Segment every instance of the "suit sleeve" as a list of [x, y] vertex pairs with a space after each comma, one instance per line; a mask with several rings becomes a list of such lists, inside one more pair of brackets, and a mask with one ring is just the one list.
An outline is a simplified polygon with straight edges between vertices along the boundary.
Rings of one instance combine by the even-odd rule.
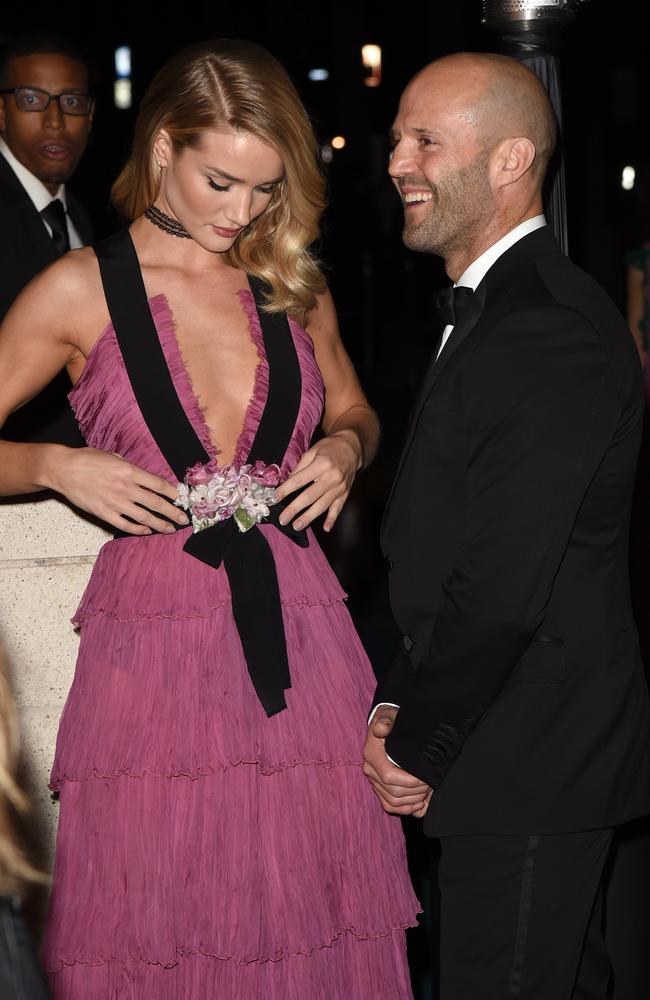
[[446, 584], [428, 643], [407, 665], [402, 656], [384, 685], [380, 696], [401, 704], [395, 725], [385, 744], [388, 755], [400, 765], [435, 788], [440, 785], [469, 734], [494, 701], [540, 624], [581, 504], [616, 429], [621, 414], [612, 364], [596, 331], [580, 314], [561, 306], [545, 304], [537, 309], [516, 310], [494, 325], [475, 352], [463, 381], [463, 403], [468, 443], [464, 540]]

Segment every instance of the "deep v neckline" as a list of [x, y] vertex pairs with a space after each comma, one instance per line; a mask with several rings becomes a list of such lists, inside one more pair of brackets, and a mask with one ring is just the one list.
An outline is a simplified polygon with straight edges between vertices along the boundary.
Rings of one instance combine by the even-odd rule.
[[[252, 291], [249, 286], [237, 292], [245, 316], [250, 339], [256, 349], [257, 359], [253, 381], [253, 387], [245, 408], [242, 422], [231, 458], [225, 463], [219, 441], [214, 439], [200, 396], [196, 391], [192, 377], [178, 337], [178, 323], [166, 293], [161, 292], [147, 298], [160, 343], [176, 394], [181, 402], [184, 396], [191, 401], [191, 411], [188, 417], [213, 463], [220, 465], [244, 465], [265, 409], [268, 393], [268, 363], [258, 310]], [[160, 306], [165, 315], [170, 333], [169, 339], [163, 339], [156, 318]]]
[[[182, 481], [188, 468], [197, 464], [213, 464], [215, 450], [207, 448], [185, 409], [157, 328], [134, 244], [129, 231], [125, 230], [94, 246], [113, 327], [128, 377], [138, 405], [152, 436], [177, 478]], [[258, 310], [268, 286], [259, 278], [248, 276], [262, 333], [268, 373], [268, 389], [251, 444], [244, 458], [247, 463], [281, 464], [291, 441], [300, 410], [302, 381], [299, 361], [287, 315]], [[191, 399], [197, 400], [175, 336], [179, 359], [178, 372], [184, 372]], [[197, 404], [197, 418], [201, 411]]]
[[[210, 464], [210, 457], [188, 415], [173, 378], [145, 288], [132, 239], [127, 229], [94, 246], [103, 286], [116, 337], [135, 399], [156, 445], [179, 481], [188, 479], [187, 469]], [[243, 530], [235, 520], [236, 504], [227, 515], [187, 535], [182, 551], [218, 571], [223, 565], [230, 584], [232, 614], [238, 630], [251, 681], [268, 717], [287, 708], [284, 693], [291, 685], [280, 594], [272, 547], [259, 527], [258, 516]], [[256, 467], [248, 481], [271, 470], [276, 483], [299, 416], [302, 391], [300, 364], [287, 316], [265, 311], [260, 318], [269, 373], [268, 393], [252, 445], [245, 459]], [[310, 545], [307, 535], [279, 522], [281, 504], [270, 504], [263, 516], [277, 530], [302, 547]], [[250, 281], [256, 304], [264, 301], [265, 283], [253, 276]]]

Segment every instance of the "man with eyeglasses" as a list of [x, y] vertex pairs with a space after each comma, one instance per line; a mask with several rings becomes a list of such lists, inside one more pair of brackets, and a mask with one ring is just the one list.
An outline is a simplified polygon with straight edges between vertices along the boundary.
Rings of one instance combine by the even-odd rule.
[[[95, 105], [89, 92], [87, 67], [81, 54], [67, 41], [54, 35], [40, 34], [17, 39], [0, 53], [0, 321], [20, 291], [38, 272], [66, 251], [80, 247], [92, 241], [91, 224], [85, 211], [65, 188], [87, 146]], [[41, 394], [10, 417], [2, 429], [2, 436], [13, 440], [50, 441], [70, 445], [83, 444], [66, 399], [70, 386], [66, 373], [61, 373]]]

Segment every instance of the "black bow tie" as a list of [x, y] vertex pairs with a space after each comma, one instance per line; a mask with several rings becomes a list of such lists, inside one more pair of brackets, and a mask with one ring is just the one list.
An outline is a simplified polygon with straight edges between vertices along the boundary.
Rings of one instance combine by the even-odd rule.
[[434, 298], [434, 308], [442, 330], [448, 325], [454, 326], [461, 321], [466, 310], [474, 298], [475, 292], [469, 286], [449, 286], [438, 291]]
[[51, 237], [56, 251], [60, 254], [67, 252], [70, 248], [65, 207], [60, 199], [53, 199], [40, 213], [42, 217], [49, 226], [52, 231]]

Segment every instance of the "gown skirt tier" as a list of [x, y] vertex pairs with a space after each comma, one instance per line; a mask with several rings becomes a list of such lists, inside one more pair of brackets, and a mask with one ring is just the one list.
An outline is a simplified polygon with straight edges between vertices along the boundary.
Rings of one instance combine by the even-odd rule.
[[[104, 545], [74, 620], [81, 633], [76, 675], [61, 720], [50, 786], [61, 794], [54, 882], [44, 946], [44, 961], [55, 1000], [405, 1000], [412, 997], [405, 951], [405, 928], [414, 924], [419, 907], [409, 882], [400, 820], [384, 813], [361, 770], [361, 751], [374, 684], [372, 671], [344, 604], [345, 595], [311, 532], [309, 547], [303, 550], [271, 525], [260, 525], [275, 558], [292, 683], [285, 710], [268, 719], [252, 686], [233, 617], [228, 576], [182, 551], [191, 528], [168, 535], [119, 538]], [[116, 453], [171, 481], [175, 479], [151, 436], [135, 401], [112, 326], [102, 333], [70, 398], [88, 445]], [[300, 413], [281, 469], [286, 476], [308, 446], [322, 408], [322, 383], [307, 333], [290, 321], [302, 378]], [[217, 454], [181, 358], [167, 299], [161, 295], [148, 301], [177, 395], [209, 454]], [[257, 312], [249, 291], [239, 293], [259, 355], [254, 389], [235, 457], [244, 462], [265, 403], [268, 373]]]

